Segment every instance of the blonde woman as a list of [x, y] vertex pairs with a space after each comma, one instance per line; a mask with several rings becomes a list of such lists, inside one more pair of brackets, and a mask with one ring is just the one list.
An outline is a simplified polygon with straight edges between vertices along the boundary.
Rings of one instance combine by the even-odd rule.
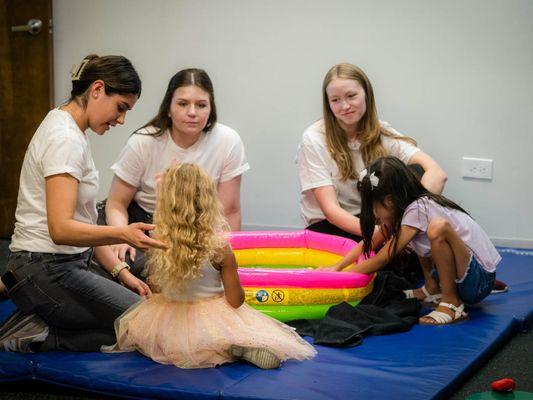
[[240, 284], [234, 255], [227, 241], [228, 226], [213, 180], [196, 164], [185, 163], [170, 167], [159, 181], [154, 221], [157, 225], [157, 237], [170, 245], [169, 249], [149, 251], [147, 264], [148, 280], [155, 294], [132, 307], [115, 321], [117, 344], [111, 348], [105, 347], [103, 351], [138, 351], [158, 362], [165, 364], [173, 364], [181, 368], [203, 368], [243, 359], [265, 369], [277, 368], [283, 360], [312, 358], [316, 353], [313, 347], [297, 335], [293, 329], [263, 314], [244, 304], [244, 292]]
[[342, 63], [331, 68], [325, 76], [322, 89], [323, 95], [323, 118], [306, 129], [298, 150], [297, 161], [301, 192], [300, 210], [307, 228], [315, 231], [349, 237], [359, 241], [362, 235], [359, 217], [361, 203], [356, 184], [360, 174], [367, 166], [380, 157], [388, 155], [396, 156], [406, 164], [421, 166], [421, 182], [428, 191], [440, 194], [443, 190], [447, 177], [444, 171], [431, 157], [420, 150], [412, 139], [401, 135], [388, 124], [379, 120], [371, 83], [363, 71], [356, 66], [348, 63]]

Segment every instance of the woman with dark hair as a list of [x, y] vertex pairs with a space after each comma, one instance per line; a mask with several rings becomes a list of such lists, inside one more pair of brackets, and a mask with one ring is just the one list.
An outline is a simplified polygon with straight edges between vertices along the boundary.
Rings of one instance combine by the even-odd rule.
[[[151, 221], [155, 206], [155, 188], [157, 175], [174, 163], [194, 163], [205, 169], [215, 182], [219, 199], [223, 206], [225, 215], [232, 230], [240, 230], [241, 222], [240, 196], [241, 176], [249, 168], [241, 139], [234, 130], [217, 122], [217, 115], [212, 82], [205, 70], [192, 68], [180, 71], [171, 78], [156, 116], [131, 136], [113, 167], [114, 177], [105, 208], [105, 223], [112, 226], [124, 226], [134, 221]], [[113, 249], [121, 260], [130, 259], [137, 274], [141, 273], [146, 259], [142, 253], [137, 254], [134, 248], [128, 245], [116, 245]]]
[[[123, 57], [89, 55], [73, 69], [71, 97], [67, 103], [49, 112], [35, 133], [26, 152], [21, 172], [14, 233], [12, 237], [6, 273], [1, 278], [18, 310], [0, 327], [0, 350], [24, 352], [54, 350], [91, 351], [114, 341], [113, 321], [142, 296], [150, 294], [150, 287], [130, 273], [128, 266], [116, 257], [109, 245], [123, 243], [139, 248], [158, 247], [165, 248], [164, 244], [147, 236], [144, 232], [154, 229], [155, 225], [139, 223], [117, 227], [97, 226], [96, 199], [99, 183], [86, 132], [88, 127], [98, 135], [102, 135], [113, 126], [124, 123], [125, 115], [135, 104], [141, 93], [141, 81], [130, 61]], [[90, 262], [93, 256], [102, 267]]]

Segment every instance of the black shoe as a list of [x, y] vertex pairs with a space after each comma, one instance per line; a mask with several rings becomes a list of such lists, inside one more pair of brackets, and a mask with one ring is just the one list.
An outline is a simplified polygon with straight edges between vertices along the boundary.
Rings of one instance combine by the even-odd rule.
[[496, 279], [494, 285], [493, 290], [492, 288], [491, 294], [493, 294], [504, 293], [508, 291], [508, 285], [505, 283], [501, 281]]
[[251, 363], [262, 369], [274, 369], [279, 367], [281, 363], [280, 358], [274, 353], [270, 350], [266, 348], [254, 347], [246, 347], [235, 345], [230, 347], [230, 352], [235, 358], [242, 359]]
[[3, 325], [0, 340], [0, 351], [33, 352], [30, 346], [31, 343], [38, 342], [44, 342], [49, 333], [49, 329], [46, 323], [39, 317], [35, 314], [27, 315], [23, 315], [19, 312], [17, 312]]

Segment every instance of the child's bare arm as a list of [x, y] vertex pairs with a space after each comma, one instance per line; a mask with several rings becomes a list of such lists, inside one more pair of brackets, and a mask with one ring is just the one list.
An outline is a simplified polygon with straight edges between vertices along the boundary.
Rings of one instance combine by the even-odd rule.
[[[347, 267], [354, 264], [363, 251], [363, 241], [360, 241], [357, 245], [348, 252], [341, 260], [334, 264], [330, 266], [320, 267], [320, 269], [325, 269], [333, 271], [343, 271]], [[372, 248], [374, 249], [384, 241], [384, 237], [379, 227], [376, 227], [372, 240]], [[350, 269], [346, 269], [347, 272]]]
[[232, 307], [237, 308], [241, 306], [245, 299], [244, 291], [240, 283], [240, 280], [237, 271], [237, 263], [233, 252], [229, 246], [225, 251], [224, 257], [222, 261], [221, 276], [224, 287], [225, 295], [227, 301]]
[[390, 260], [390, 258], [401, 252], [414, 237], [418, 231], [417, 229], [406, 225], [402, 225], [399, 233], [397, 245], [394, 254], [390, 254], [392, 245], [392, 239], [389, 239], [375, 256], [362, 262], [359, 264], [350, 266], [343, 271], [347, 272], [352, 272], [365, 273], [367, 274], [375, 272], [383, 268]]
[[348, 266], [355, 263], [358, 257], [362, 254], [363, 246], [363, 241], [361, 241], [346, 254], [341, 260], [334, 264], [330, 266], [319, 267], [319, 269], [334, 271], [341, 271]]

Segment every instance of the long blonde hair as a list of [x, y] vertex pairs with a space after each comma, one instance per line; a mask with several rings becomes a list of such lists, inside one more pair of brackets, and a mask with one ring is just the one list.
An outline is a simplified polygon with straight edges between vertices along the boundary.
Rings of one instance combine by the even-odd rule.
[[417, 145], [413, 139], [405, 136], [398, 136], [381, 127], [379, 122], [372, 85], [364, 72], [358, 67], [349, 63], [341, 63], [332, 67], [327, 73], [324, 79], [322, 88], [323, 98], [323, 110], [327, 148], [331, 156], [337, 165], [343, 181], [350, 179], [358, 179], [358, 175], [354, 168], [354, 164], [350, 152], [346, 135], [330, 108], [328, 96], [326, 90], [330, 82], [336, 78], [350, 79], [358, 82], [365, 92], [366, 106], [366, 111], [359, 124], [358, 140], [361, 144], [360, 149], [365, 166], [369, 165], [378, 158], [388, 155], [381, 142], [381, 136], [388, 136]]
[[157, 238], [170, 245], [169, 249], [152, 249], [148, 251], [149, 256], [147, 264], [148, 282], [156, 292], [166, 293], [179, 289], [182, 283], [198, 276], [201, 265], [207, 260], [217, 263], [221, 261], [224, 249], [227, 245], [227, 234], [229, 227], [223, 214], [221, 204], [218, 199], [214, 182], [203, 169], [194, 164], [186, 163], [173, 166], [166, 170], [158, 185], [156, 208], [154, 214], [154, 221], [156, 228]]

